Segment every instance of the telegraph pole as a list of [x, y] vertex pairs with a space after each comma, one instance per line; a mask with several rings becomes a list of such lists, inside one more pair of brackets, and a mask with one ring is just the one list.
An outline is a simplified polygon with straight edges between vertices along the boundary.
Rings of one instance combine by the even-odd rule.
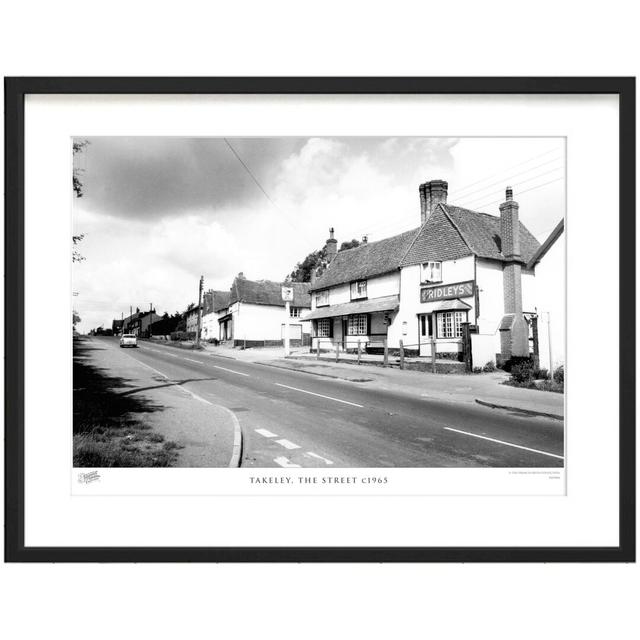
[[153, 337], [152, 336], [152, 331], [151, 326], [153, 322], [153, 317], [152, 319], [153, 313], [153, 304], [149, 302], [150, 306], [149, 325], [149, 338]]
[[199, 282], [198, 304], [197, 313], [197, 321], [196, 344], [196, 348], [199, 348], [200, 344], [201, 320], [201, 314], [202, 298], [204, 279], [202, 275]]

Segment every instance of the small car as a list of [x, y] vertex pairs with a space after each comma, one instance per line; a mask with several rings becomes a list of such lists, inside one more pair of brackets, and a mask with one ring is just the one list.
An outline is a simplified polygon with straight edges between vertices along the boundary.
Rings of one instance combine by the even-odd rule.
[[132, 334], [122, 334], [120, 341], [120, 347], [137, 347], [137, 339], [136, 335]]

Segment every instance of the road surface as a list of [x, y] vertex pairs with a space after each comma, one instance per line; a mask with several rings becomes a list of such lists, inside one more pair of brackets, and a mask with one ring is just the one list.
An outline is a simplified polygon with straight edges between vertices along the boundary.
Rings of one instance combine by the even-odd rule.
[[[472, 404], [450, 402], [423, 397], [414, 391], [392, 391], [373, 386], [371, 382], [354, 382], [323, 377], [232, 359], [207, 352], [191, 351], [140, 341], [139, 348], [127, 350], [127, 354], [209, 401], [230, 408], [240, 420], [243, 436], [242, 467], [563, 467], [563, 422], [537, 417], [525, 417]], [[95, 338], [104, 347], [118, 349], [118, 340], [113, 338]]]

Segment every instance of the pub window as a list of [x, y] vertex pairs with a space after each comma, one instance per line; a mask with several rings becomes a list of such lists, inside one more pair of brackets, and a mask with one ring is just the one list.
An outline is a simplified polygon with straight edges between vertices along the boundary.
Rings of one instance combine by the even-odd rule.
[[323, 291], [316, 292], [316, 307], [329, 305], [329, 293], [328, 289]]
[[367, 335], [368, 318], [366, 314], [356, 314], [348, 316], [348, 335], [356, 336], [363, 335]]
[[422, 282], [442, 282], [442, 263], [439, 261], [429, 261], [422, 264]]
[[317, 321], [317, 337], [331, 337], [331, 325], [332, 319], [321, 319]]
[[300, 318], [301, 316], [302, 309], [299, 307], [290, 307], [290, 317], [293, 318]]
[[438, 335], [439, 338], [458, 338], [462, 337], [462, 324], [466, 321], [467, 311], [451, 311], [451, 312], [437, 313]]
[[359, 299], [367, 297], [367, 280], [359, 280], [351, 283], [351, 300]]

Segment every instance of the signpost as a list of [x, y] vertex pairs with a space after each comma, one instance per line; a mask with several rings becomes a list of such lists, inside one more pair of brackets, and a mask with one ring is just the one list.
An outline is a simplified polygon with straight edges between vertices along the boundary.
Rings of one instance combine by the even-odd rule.
[[285, 357], [290, 356], [290, 302], [293, 301], [293, 287], [289, 286], [287, 282], [281, 287], [282, 298], [285, 303], [285, 337], [284, 341]]

